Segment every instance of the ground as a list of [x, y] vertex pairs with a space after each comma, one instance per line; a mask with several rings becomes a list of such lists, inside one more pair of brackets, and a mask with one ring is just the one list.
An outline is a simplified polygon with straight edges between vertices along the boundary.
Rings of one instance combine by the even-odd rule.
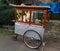
[[49, 40], [45, 41], [46, 44], [43, 48], [42, 46], [38, 49], [31, 49], [26, 46], [25, 45], [22, 40], [22, 39], [19, 38], [18, 41], [14, 41], [12, 38], [12, 36], [8, 35], [10, 36], [5, 35], [7, 36], [0, 36], [0, 51], [60, 51], [60, 41], [58, 40], [59, 41], [55, 40], [56, 41], [52, 40], [48, 41]]

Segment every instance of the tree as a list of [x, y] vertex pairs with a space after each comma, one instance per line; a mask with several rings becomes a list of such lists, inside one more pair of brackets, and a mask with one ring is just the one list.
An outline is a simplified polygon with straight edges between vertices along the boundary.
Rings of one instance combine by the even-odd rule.
[[10, 3], [19, 5], [24, 1], [22, 0], [6, 0], [7, 3]]
[[6, 0], [0, 0], [0, 25], [8, 25], [8, 24], [12, 25], [13, 24], [11, 20], [13, 20], [14, 16], [14, 9], [9, 6], [7, 6], [7, 4]]
[[53, 2], [58, 2], [58, 0], [50, 0]]

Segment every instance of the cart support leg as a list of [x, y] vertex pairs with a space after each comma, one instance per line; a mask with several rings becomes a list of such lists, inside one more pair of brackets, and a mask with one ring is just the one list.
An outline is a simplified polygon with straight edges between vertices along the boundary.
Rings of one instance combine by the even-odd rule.
[[15, 39], [17, 40], [18, 35], [17, 33]]
[[17, 41], [18, 34], [15, 34], [17, 35], [12, 38], [14, 39], [12, 40]]

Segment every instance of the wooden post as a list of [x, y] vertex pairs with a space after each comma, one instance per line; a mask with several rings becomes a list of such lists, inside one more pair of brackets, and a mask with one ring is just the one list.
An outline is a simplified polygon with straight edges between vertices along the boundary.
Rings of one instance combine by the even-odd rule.
[[24, 10], [22, 10], [22, 23], [23, 21]]
[[46, 24], [47, 14], [47, 9], [43, 11], [43, 17], [44, 21], [43, 25], [45, 28]]
[[32, 16], [31, 18], [32, 12], [32, 10], [30, 10], [30, 17], [29, 24], [31, 24], [31, 20]]

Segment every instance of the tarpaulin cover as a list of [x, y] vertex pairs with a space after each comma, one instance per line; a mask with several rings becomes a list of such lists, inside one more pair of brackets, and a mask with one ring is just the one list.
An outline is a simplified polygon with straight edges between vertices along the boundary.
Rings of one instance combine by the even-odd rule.
[[60, 13], [60, 2], [55, 2], [53, 3], [52, 3], [40, 4], [37, 6], [50, 6], [50, 10], [48, 11], [51, 11], [53, 13]]

